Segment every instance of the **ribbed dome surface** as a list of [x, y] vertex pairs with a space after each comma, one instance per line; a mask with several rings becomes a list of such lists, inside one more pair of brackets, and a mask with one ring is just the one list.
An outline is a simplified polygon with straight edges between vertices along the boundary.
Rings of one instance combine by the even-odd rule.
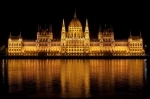
[[69, 26], [74, 27], [78, 27], [82, 26], [80, 21], [76, 18], [76, 17], [72, 19], [69, 25]]

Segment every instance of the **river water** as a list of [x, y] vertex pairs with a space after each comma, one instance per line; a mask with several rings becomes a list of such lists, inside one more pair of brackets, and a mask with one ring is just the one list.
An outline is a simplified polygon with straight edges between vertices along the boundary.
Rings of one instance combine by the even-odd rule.
[[5, 97], [5, 98], [9, 97], [32, 98], [42, 98], [40, 99], [49, 98], [96, 98], [113, 98], [120, 97], [118, 98], [131, 97], [136, 97], [141, 98], [146, 97], [150, 97], [150, 70], [148, 69], [150, 62], [149, 60], [146, 61], [142, 59], [85, 59], [31, 59], [12, 59], [8, 60], [0, 60], [0, 87], [1, 97]]

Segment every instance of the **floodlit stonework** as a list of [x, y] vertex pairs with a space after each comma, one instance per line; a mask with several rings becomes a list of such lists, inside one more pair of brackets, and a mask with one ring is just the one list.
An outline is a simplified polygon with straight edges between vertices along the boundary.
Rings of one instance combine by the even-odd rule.
[[19, 36], [12, 36], [10, 32], [10, 36], [8, 39], [8, 55], [21, 55], [25, 56], [30, 55], [45, 55], [49, 56], [70, 55], [79, 55], [102, 56], [106, 55], [121, 56], [131, 56], [136, 55], [141, 56], [145, 55], [145, 53], [143, 47], [143, 40], [141, 36], [141, 33], [139, 33], [139, 36], [132, 36], [130, 32], [130, 34], [129, 38], [125, 40], [115, 40], [114, 37], [114, 33], [112, 28], [106, 29], [106, 28], [102, 30], [100, 26], [98, 37], [99, 38], [94, 39], [90, 39], [89, 33], [88, 20], [86, 19], [85, 31], [82, 28], [81, 22], [78, 19], [75, 12], [74, 18], [71, 21], [68, 27], [68, 31], [66, 31], [64, 18], [62, 23], [61, 38], [57, 40], [53, 38], [52, 27], [50, 24], [49, 29], [42, 29], [41, 26], [38, 26], [37, 39], [35, 40], [24, 40], [21, 36], [21, 32]]

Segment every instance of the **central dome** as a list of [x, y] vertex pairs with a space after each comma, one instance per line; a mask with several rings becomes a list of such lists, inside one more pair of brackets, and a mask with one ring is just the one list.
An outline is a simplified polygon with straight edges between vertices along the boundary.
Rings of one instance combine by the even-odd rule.
[[69, 26], [74, 27], [78, 27], [82, 26], [80, 21], [76, 18], [76, 17], [72, 19], [69, 25]]
[[79, 20], [78, 18], [77, 20], [76, 12], [76, 10], [74, 16], [74, 17], [71, 21], [69, 25], [71, 27], [81, 27], [82, 26], [80, 21]]

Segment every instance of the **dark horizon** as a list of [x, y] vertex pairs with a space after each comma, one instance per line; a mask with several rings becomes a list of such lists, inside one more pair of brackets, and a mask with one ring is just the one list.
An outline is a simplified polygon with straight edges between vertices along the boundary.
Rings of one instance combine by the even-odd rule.
[[36, 39], [36, 35], [37, 31], [38, 23], [43, 25], [47, 24], [47, 26], [52, 23], [52, 28], [54, 36], [54, 38], [59, 38], [61, 30], [62, 22], [63, 17], [65, 20], [66, 30], [68, 27], [68, 25], [73, 18], [74, 12], [76, 7], [77, 18], [81, 21], [81, 23], [83, 26], [83, 32], [84, 30], [85, 22], [86, 18], [88, 19], [89, 23], [90, 36], [96, 38], [97, 38], [97, 35], [99, 28], [100, 23], [104, 29], [104, 27], [105, 23], [109, 28], [109, 25], [112, 25], [114, 30], [115, 35], [115, 39], [128, 39], [130, 31], [131, 31], [132, 35], [140, 35], [140, 30], [145, 43], [146, 42], [147, 42], [149, 38], [147, 33], [149, 29], [148, 28], [149, 24], [148, 23], [149, 19], [148, 6], [146, 6], [146, 3], [140, 2], [136, 2], [133, 4], [130, 2], [116, 3], [112, 2], [106, 3], [108, 2], [92, 3], [83, 3], [77, 2], [74, 4], [69, 2], [68, 5], [65, 1], [65, 3], [60, 2], [56, 3], [52, 3], [50, 4], [46, 2], [30, 3], [19, 3], [15, 4], [10, 2], [6, 5], [5, 3], [4, 5], [6, 9], [3, 8], [1, 12], [2, 17], [0, 20], [1, 21], [0, 26], [1, 31], [3, 36], [0, 36], [0, 44], [1, 46], [7, 44], [7, 40], [9, 36], [10, 30], [13, 36], [18, 36], [21, 30], [23, 39]]

